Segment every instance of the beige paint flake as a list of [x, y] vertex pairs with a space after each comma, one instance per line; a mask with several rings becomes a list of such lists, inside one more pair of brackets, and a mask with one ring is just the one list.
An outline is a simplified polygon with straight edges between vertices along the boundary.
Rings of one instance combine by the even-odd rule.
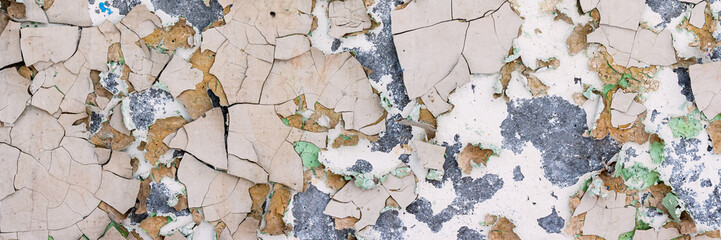
[[225, 15], [225, 21], [229, 22], [233, 20], [252, 26], [258, 30], [268, 44], [276, 44], [276, 38], [296, 34], [309, 34], [313, 19], [310, 13], [312, 4], [312, 0], [284, 0], [282, 1], [235, 1], [229, 13]]
[[33, 158], [29, 155], [22, 153], [19, 158], [17, 165], [17, 173], [14, 180], [14, 186], [17, 188], [27, 188], [40, 193], [48, 199], [49, 203], [49, 207], [54, 208], [61, 204], [67, 193], [70, 185], [66, 182], [51, 175], [48, 171], [49, 166], [45, 166]]
[[90, 239], [98, 239], [104, 233], [106, 228], [111, 221], [107, 213], [97, 207], [93, 212], [84, 219], [77, 224], [78, 227], [82, 232], [85, 235]]
[[677, 228], [661, 228], [657, 231], [653, 229], [643, 230], [636, 230], [633, 237], [633, 240], [657, 240], [674, 239], [681, 236]]
[[133, 179], [126, 179], [116, 175], [114, 173], [107, 171], [102, 171], [102, 181], [99, 189], [95, 194], [96, 197], [105, 202], [120, 212], [124, 213], [134, 206], [137, 195], [140, 188], [140, 181]]
[[47, 217], [48, 199], [41, 194], [33, 191], [27, 188], [22, 188], [10, 195], [0, 201], [0, 227], [0, 231], [5, 232], [24, 232], [34, 230], [47, 230]]
[[692, 90], [695, 98], [696, 105], [700, 111], [702, 111], [707, 118], [712, 118], [721, 113], [721, 62], [716, 62], [712, 63], [690, 65], [689, 72]]
[[466, 43], [463, 51], [463, 55], [467, 60], [471, 73], [481, 73], [485, 74], [498, 72], [505, 62], [504, 59], [507, 55], [508, 51], [512, 48], [513, 42], [519, 32], [519, 28], [524, 21], [511, 9], [510, 4], [503, 4], [499, 10], [490, 15], [490, 17], [485, 17], [478, 20], [470, 22], [466, 35]]
[[[20, 40], [23, 58], [26, 65], [30, 66], [40, 62], [47, 62], [58, 63], [67, 60], [75, 53], [79, 36], [78, 27], [57, 25], [38, 28], [24, 28], [20, 30], [21, 37]], [[35, 67], [39, 70], [43, 70], [37, 66]]]
[[281, 60], [288, 60], [292, 58], [296, 57], [310, 50], [310, 42], [308, 38], [303, 35], [290, 35], [292, 36], [282, 37], [277, 39], [276, 41], [275, 58]]
[[698, 28], [702, 28], [705, 24], [705, 11], [708, 4], [706, 1], [700, 1], [699, 3], [694, 6], [691, 12], [691, 15], [689, 19], [689, 23], [694, 26]]
[[225, 130], [223, 114], [220, 108], [215, 108], [205, 113], [204, 117], [198, 119], [183, 126], [187, 135], [188, 142], [185, 150], [197, 157], [200, 160], [220, 170], [226, 170], [228, 167], [228, 160], [225, 143]]
[[636, 119], [638, 115], [646, 111], [646, 107], [642, 104], [634, 101], [635, 97], [639, 94], [635, 93], [626, 93], [621, 90], [619, 90], [614, 93], [611, 105], [611, 122], [613, 127], [622, 128], [629, 128]]
[[121, 177], [128, 179], [132, 179], [133, 175], [133, 169], [130, 163], [130, 158], [127, 152], [119, 151], [113, 151], [110, 159], [107, 164], [103, 165], [103, 170], [109, 171]]
[[27, 22], [25, 21], [43, 23], [48, 23], [48, 19], [46, 14], [45, 12], [37, 2], [30, 1], [26, 2], [22, 1], [24, 2], [22, 3], [25, 7], [25, 17], [21, 18], [13, 18], [15, 19], [13, 20]]
[[676, 57], [671, 34], [669, 30], [664, 30], [658, 33], [655, 33], [647, 29], [639, 28], [636, 34], [629, 64], [631, 66], [642, 67], [646, 67], [649, 65], [655, 65], [668, 66], [676, 63]]
[[[232, 149], [236, 151], [236, 156], [242, 154], [255, 154], [257, 157], [257, 163], [267, 171], [274, 160], [274, 156], [276, 152], [285, 141], [285, 138], [289, 135], [291, 128], [283, 124], [276, 114], [273, 106], [267, 105], [238, 104], [228, 108], [229, 122], [229, 130], [228, 149]], [[252, 155], [247, 155], [249, 161], [254, 161]], [[232, 139], [238, 139], [231, 142], [231, 138], [231, 134], [236, 135]], [[245, 156], [237, 156], [242, 158]], [[249, 146], [248, 142], [252, 143]], [[244, 140], [239, 138], [246, 138]]]
[[263, 168], [259, 166], [255, 163], [239, 158], [234, 155], [229, 155], [228, 166], [228, 174], [230, 174], [250, 181], [257, 184], [264, 183], [268, 183], [268, 174]]
[[[223, 173], [219, 173], [216, 177], [223, 175], [228, 176], [232, 179], [234, 179], [235, 184], [229, 186], [230, 188], [223, 187], [223, 188], [231, 191], [222, 191], [227, 194], [222, 201], [215, 204], [209, 205], [204, 204], [203, 208], [206, 221], [214, 221], [222, 219], [227, 219], [226, 217], [233, 214], [245, 214], [251, 211], [252, 200], [248, 189], [253, 186], [252, 182], [241, 179]], [[214, 187], [212, 182], [208, 194], [209, 195], [213, 192], [220, 190]], [[206, 200], [209, 198], [206, 195]]]
[[[457, 64], [459, 57], [464, 49], [464, 41], [468, 23], [464, 23], [456, 21], [450, 21], [394, 36], [394, 40], [400, 64], [404, 66], [403, 79], [405, 85], [409, 96], [412, 99], [419, 97], [430, 90], [433, 86], [444, 78]], [[413, 1], [406, 9], [415, 5]], [[428, 59], [434, 59], [434, 61], [425, 61]]]
[[138, 4], [122, 19], [120, 23], [121, 23], [134, 32], [140, 39], [150, 34], [157, 28], [162, 26], [160, 18], [148, 10], [144, 4]]
[[9, 21], [5, 27], [0, 34], [0, 52], [4, 53], [0, 55], [0, 68], [22, 61], [22, 53], [20, 45], [20, 23], [12, 21]]
[[257, 235], [260, 224], [260, 223], [257, 219], [250, 217], [248, 217], [239, 225], [237, 230], [233, 233], [233, 239], [238, 240], [255, 240], [257, 239]]
[[490, 13], [497, 10], [503, 3], [504, 5], [505, 0], [491, 0], [487, 1], [465, 0], [452, 0], [452, 14], [454, 19], [460, 19], [471, 20], [479, 18], [486, 16]]
[[609, 190], [607, 198], [600, 198], [589, 191], [587, 191], [582, 198], [580, 203], [576, 208], [573, 214], [575, 216], [585, 212], [585, 221], [582, 230], [584, 235], [596, 235], [608, 239], [617, 239], [620, 234], [633, 230], [635, 226], [635, 221], [636, 209], [633, 207], [625, 207], [626, 193], [618, 193]]
[[46, 112], [37, 108], [31, 106], [26, 108], [25, 112], [19, 117], [10, 133], [11, 141], [11, 145], [17, 147], [24, 152], [28, 153], [34, 157], [39, 158], [41, 153], [45, 151], [50, 151], [59, 146], [64, 134], [64, 130], [57, 120]]
[[17, 161], [20, 155], [20, 151], [13, 147], [6, 144], [0, 144], [0, 166], [4, 166], [0, 170], [0, 200], [11, 194], [15, 191], [13, 183], [17, 169]]
[[164, 84], [165, 84], [173, 97], [178, 97], [183, 92], [187, 90], [194, 90], [197, 84], [203, 80], [203, 73], [200, 69], [192, 68], [192, 65], [184, 59], [178, 56], [174, 56], [167, 65], [160, 76], [159, 81]]
[[[391, 11], [391, 21], [392, 25], [391, 30], [393, 34], [396, 34], [424, 27], [428, 27], [430, 26], [446, 20], [452, 19], [451, 12], [451, 1], [446, 0], [434, 1], [415, 1], [407, 0], [403, 2], [410, 2], [405, 8]], [[396, 46], [400, 45], [396, 40]]]
[[217, 77], [221, 84], [230, 104], [238, 102], [242, 96], [240, 92], [241, 91], [241, 87], [246, 77], [244, 73], [248, 70], [248, 54], [242, 53], [240, 49], [226, 41], [218, 50], [218, 52], [215, 58], [215, 62], [209, 71], [212, 74]]
[[415, 191], [416, 187], [416, 179], [413, 174], [409, 174], [403, 177], [398, 177], [394, 175], [389, 175], [383, 185], [392, 198], [397, 202], [400, 207], [404, 209], [414, 201], [418, 197]]
[[443, 164], [445, 161], [444, 157], [446, 148], [445, 147], [422, 141], [418, 140], [414, 140], [412, 144], [414, 151], [420, 160], [420, 163], [424, 168], [440, 170], [443, 170]]
[[54, 88], [41, 88], [33, 94], [31, 103], [32, 105], [49, 113], [55, 113], [59, 109], [61, 101], [64, 97], [63, 93], [61, 93], [58, 89], [53, 87]]
[[69, 59], [65, 62], [65, 66], [71, 71], [76, 74], [80, 72], [81, 67], [99, 71], [108, 71], [107, 61], [108, 55], [108, 49], [111, 44], [120, 42], [120, 31], [111, 23], [107, 21], [96, 27], [84, 28], [83, 27], [77, 52]]
[[[641, 0], [626, 1], [620, 0], [600, 0], [597, 4], [600, 15], [600, 26], [595, 30], [586, 36], [589, 43], [599, 43], [604, 45], [616, 64], [626, 67], [634, 66], [637, 67], [647, 67], [650, 65], [655, 65], [668, 66], [676, 63], [676, 56], [670, 31], [665, 29], [657, 33], [639, 26], [639, 24], [645, 8], [645, 2]], [[590, 1], [581, 1], [582, 6], [586, 12], [586, 5], [595, 4]]]
[[346, 0], [342, 1], [336, 1], [330, 2], [328, 9], [328, 15], [331, 24], [330, 26], [329, 35], [335, 38], [340, 38], [349, 33], [357, 32], [371, 27], [371, 20], [363, 1], [361, 0]]
[[358, 219], [362, 216], [359, 208], [351, 202], [341, 202], [334, 200], [330, 200], [328, 204], [327, 204], [323, 213], [324, 214], [331, 216], [335, 218], [341, 218], [352, 217]]
[[71, 25], [84, 26], [88, 26], [92, 25], [92, 21], [88, 9], [88, 1], [84, 0], [61, 0], [53, 3], [45, 12], [49, 21], [53, 23], [63, 23]]
[[208, 191], [210, 184], [218, 173], [214, 170], [208, 167], [191, 155], [186, 153], [183, 157], [177, 171], [178, 180], [184, 184], [187, 190], [188, 206], [191, 207], [201, 207], [205, 196]]
[[218, 31], [218, 28], [211, 28], [206, 30], [201, 33], [202, 37], [202, 41], [200, 45], [201, 51], [210, 50], [217, 53], [220, 47], [226, 40], [226, 39], [222, 33]]
[[23, 77], [13, 68], [7, 68], [0, 71], [0, 121], [9, 124], [14, 124], [26, 108], [26, 103], [31, 97], [27, 90], [31, 83]]

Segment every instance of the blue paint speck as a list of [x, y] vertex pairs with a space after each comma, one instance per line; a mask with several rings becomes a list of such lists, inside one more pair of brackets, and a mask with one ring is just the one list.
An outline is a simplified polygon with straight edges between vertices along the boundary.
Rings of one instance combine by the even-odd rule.
[[99, 2], [99, 7], [102, 12], [107, 12], [109, 15], [113, 13], [111, 9], [106, 5], [109, 5], [105, 2], [101, 2], [100, 4]]

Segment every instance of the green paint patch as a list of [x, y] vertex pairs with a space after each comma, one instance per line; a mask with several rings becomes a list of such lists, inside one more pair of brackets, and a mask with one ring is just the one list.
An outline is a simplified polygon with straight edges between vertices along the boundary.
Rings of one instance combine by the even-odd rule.
[[354, 180], [355, 185], [362, 189], [369, 189], [373, 188], [377, 185], [372, 174], [358, 173], [352, 175], [355, 177], [355, 182]]
[[618, 239], [621, 240], [632, 240], [634, 235], [635, 235], [635, 230], [633, 230], [628, 232], [627, 232], [620, 235]]
[[287, 118], [284, 118], [280, 120], [282, 121], [284, 125], [289, 126], [289, 120]]
[[662, 202], [663, 206], [668, 210], [669, 215], [674, 221], [679, 222], [680, 220], [680, 214], [682, 211], [683, 207], [678, 200], [678, 198], [675, 194], [671, 193], [669, 193], [663, 198]]
[[402, 168], [397, 168], [391, 171], [391, 174], [400, 178], [407, 176], [410, 172], [410, 168], [408, 167], [400, 167]]
[[700, 113], [694, 110], [694, 112], [685, 117], [672, 118], [669, 123], [669, 127], [671, 128], [673, 136], [676, 137], [692, 138], [698, 135], [702, 128], [702, 126], [699, 117]]
[[322, 166], [318, 159], [320, 149], [318, 147], [311, 143], [303, 141], [298, 141], [293, 143], [294, 149], [299, 155], [301, 157], [303, 165], [306, 169], [311, 169]]
[[658, 164], [662, 163], [665, 159], [665, 152], [664, 147], [665, 149], [665, 144], [660, 142], [655, 142], [650, 145], [650, 153], [652, 160], [654, 163]]
[[626, 184], [629, 189], [642, 190], [647, 188], [655, 184], [659, 179], [660, 174], [656, 171], [650, 170], [639, 163], [635, 163], [632, 167], [628, 168], [623, 168], [618, 170], [618, 174], [622, 176], [626, 182]]
[[428, 175], [427, 173], [426, 178], [432, 180], [441, 181], [443, 176], [443, 172], [439, 170], [434, 169], [430, 169], [428, 172]]

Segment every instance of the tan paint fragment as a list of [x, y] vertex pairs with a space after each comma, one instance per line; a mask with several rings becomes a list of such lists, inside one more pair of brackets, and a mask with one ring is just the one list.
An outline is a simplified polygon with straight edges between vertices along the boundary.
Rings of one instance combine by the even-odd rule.
[[273, 193], [265, 215], [266, 226], [260, 231], [267, 233], [271, 235], [279, 235], [284, 233], [290, 229], [286, 225], [282, 218], [288, 209], [288, 205], [290, 201], [291, 194], [289, 189], [280, 184], [275, 184], [273, 188]]
[[706, 130], [710, 137], [713, 144], [713, 152], [716, 154], [721, 154], [721, 121], [717, 120], [710, 123], [706, 128]]
[[470, 174], [473, 166], [470, 163], [477, 165], [483, 164], [485, 166], [490, 156], [494, 153], [493, 150], [487, 149], [482, 149], [469, 143], [464, 148], [458, 155], [457, 160], [459, 166], [465, 174]]

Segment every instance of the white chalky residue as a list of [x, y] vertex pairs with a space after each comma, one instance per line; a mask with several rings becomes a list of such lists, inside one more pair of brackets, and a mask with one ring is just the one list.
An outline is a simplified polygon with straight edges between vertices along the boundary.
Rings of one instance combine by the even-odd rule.
[[[390, 154], [380, 151], [371, 151], [372, 143], [366, 139], [360, 138], [357, 145], [351, 146], [342, 146], [338, 148], [330, 148], [324, 151], [319, 152], [319, 160], [326, 168], [334, 173], [339, 174], [348, 175], [353, 174], [353, 172], [346, 170], [355, 164], [358, 159], [364, 159], [374, 167], [370, 173], [372, 175], [379, 178], [388, 174], [403, 163], [396, 157], [401, 154], [403, 150], [396, 148]], [[330, 142], [333, 141], [329, 135]]]
[[213, 226], [209, 223], [205, 221], [202, 221], [199, 225], [194, 228], [193, 231], [192, 235], [190, 237], [191, 240], [216, 240], [217, 236]]
[[490, 75], [471, 75], [471, 81], [457, 88], [455, 92], [449, 96], [449, 102], [455, 106], [453, 110], [437, 118], [438, 128], [435, 140], [440, 143], [444, 142], [453, 143], [456, 135], [459, 135], [459, 141], [464, 147], [467, 143], [476, 144], [480, 144], [487, 148], [494, 147], [500, 147], [503, 140], [501, 133], [501, 124], [507, 117], [507, 104], [503, 98], [493, 98], [493, 86], [499, 77], [498, 73]]

